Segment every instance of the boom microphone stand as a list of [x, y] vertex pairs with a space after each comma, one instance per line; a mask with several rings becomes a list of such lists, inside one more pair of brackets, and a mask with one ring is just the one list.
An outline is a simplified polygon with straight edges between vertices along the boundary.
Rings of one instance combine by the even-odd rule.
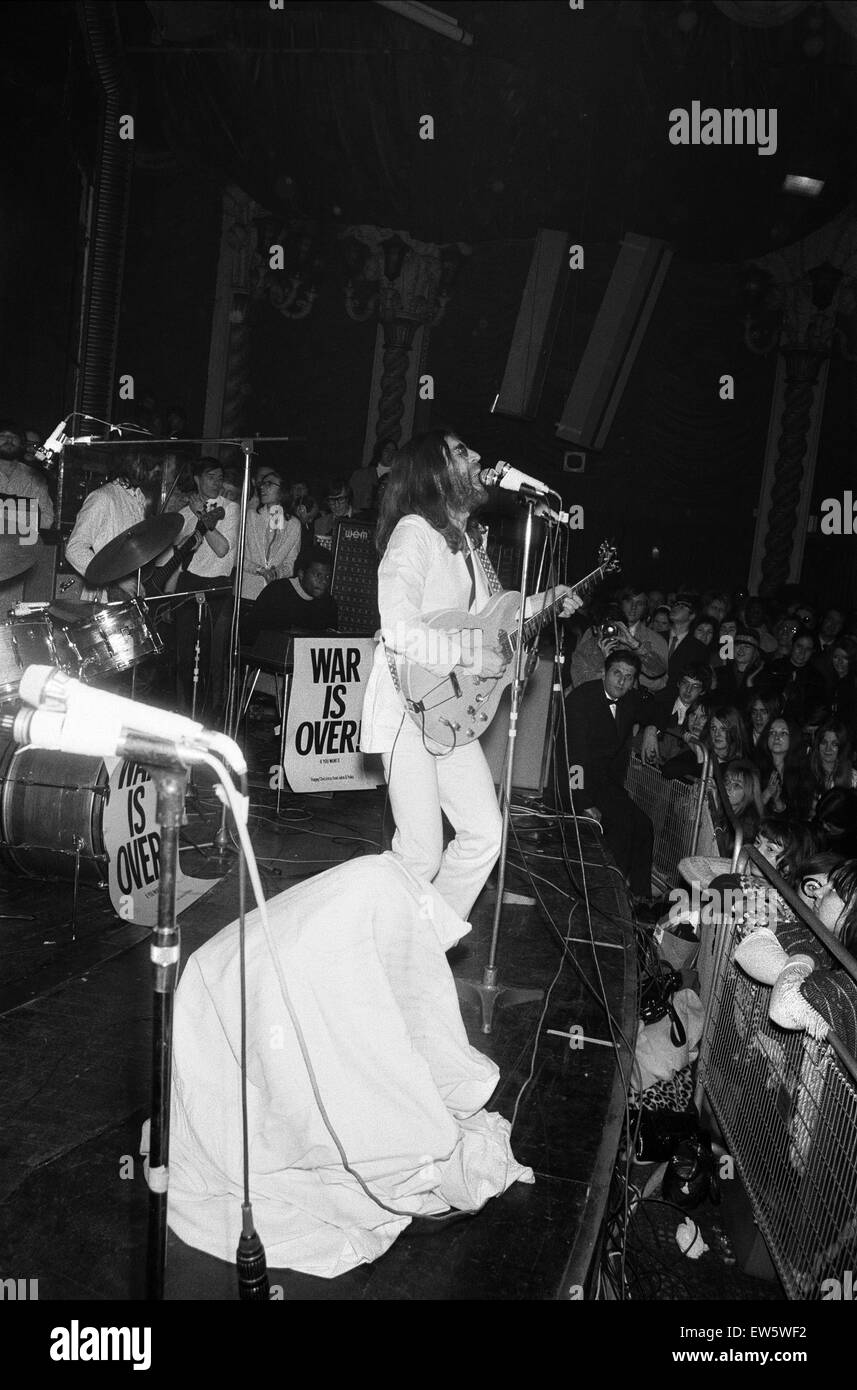
[[497, 954], [503, 905], [512, 799], [515, 744], [520, 706], [524, 691], [526, 658], [523, 637], [534, 511], [537, 499], [521, 492], [527, 508], [521, 583], [521, 602], [519, 607], [514, 676], [511, 687], [511, 698], [502, 800], [502, 831], [492, 932], [488, 962], [484, 969], [481, 983], [455, 978], [459, 998], [466, 1000], [479, 999], [482, 1011], [482, 1033], [489, 1034], [492, 1030], [494, 1009], [542, 1000], [544, 990], [506, 986], [498, 983]]

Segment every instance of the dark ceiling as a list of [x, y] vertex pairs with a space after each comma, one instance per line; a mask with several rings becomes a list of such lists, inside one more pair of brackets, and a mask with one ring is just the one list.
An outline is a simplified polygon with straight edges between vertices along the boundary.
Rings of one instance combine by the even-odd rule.
[[[140, 91], [140, 149], [157, 159], [169, 148], [183, 161], [240, 182], [270, 211], [312, 220], [326, 230], [361, 221], [396, 227], [426, 241], [480, 242], [532, 236], [538, 225], [567, 227], [577, 240], [616, 240], [626, 229], [667, 238], [687, 257], [732, 262], [767, 251], [828, 219], [853, 195], [857, 141], [855, 43], [823, 7], [814, 4], [782, 27], [758, 28], [732, 22], [714, 4], [651, 0], [587, 0], [581, 12], [564, 3], [448, 3], [440, 7], [475, 38], [470, 48], [454, 43], [372, 3], [285, 4], [280, 11], [265, 3], [154, 2], [118, 5], [130, 63]], [[777, 108], [779, 145], [774, 156], [760, 156], [754, 148], [676, 147], [668, 142], [669, 110], [695, 101], [717, 108]], [[826, 178], [825, 194], [817, 201], [781, 196], [783, 175], [797, 166]], [[434, 140], [418, 138], [423, 114], [434, 119]]]

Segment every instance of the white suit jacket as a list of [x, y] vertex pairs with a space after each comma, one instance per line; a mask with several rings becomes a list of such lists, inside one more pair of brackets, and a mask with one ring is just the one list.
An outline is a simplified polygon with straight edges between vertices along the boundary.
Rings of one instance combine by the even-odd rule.
[[[416, 660], [421, 639], [425, 638], [425, 652], [437, 651], [437, 633], [430, 641], [424, 619], [444, 609], [468, 610], [472, 578], [463, 552], [452, 553], [443, 537], [421, 517], [409, 514], [397, 523], [380, 564], [378, 578], [378, 602], [382, 632], [364, 698], [361, 735], [361, 751], [376, 753], [391, 751], [405, 712], [403, 703], [393, 683], [386, 656], [385, 646], [397, 652], [406, 649]], [[444, 646], [441, 662], [423, 660], [419, 663], [444, 675], [456, 665], [462, 653], [459, 639], [452, 633]], [[475, 561], [476, 595], [472, 611], [481, 611], [491, 594], [480, 564]]]

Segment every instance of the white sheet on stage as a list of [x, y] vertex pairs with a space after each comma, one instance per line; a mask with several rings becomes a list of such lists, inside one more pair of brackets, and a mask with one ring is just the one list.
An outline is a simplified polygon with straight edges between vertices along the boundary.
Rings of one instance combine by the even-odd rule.
[[[534, 1179], [511, 1155], [508, 1121], [483, 1109], [498, 1081], [498, 1067], [468, 1044], [445, 951], [469, 930], [430, 886], [410, 876], [391, 855], [383, 854], [346, 863], [284, 892], [268, 903], [272, 935], [325, 1107], [350, 1164], [381, 1200], [410, 1215], [439, 1213], [450, 1207], [474, 1210], [518, 1180]], [[248, 1081], [251, 1190], [255, 1221], [271, 1266], [331, 1277], [381, 1256], [411, 1219], [382, 1210], [347, 1171], [322, 1119], [255, 910], [247, 916]], [[189, 958], [176, 995], [168, 1223], [182, 1240], [221, 1259], [233, 1262], [240, 1232], [241, 1159], [238, 925], [234, 922]]]

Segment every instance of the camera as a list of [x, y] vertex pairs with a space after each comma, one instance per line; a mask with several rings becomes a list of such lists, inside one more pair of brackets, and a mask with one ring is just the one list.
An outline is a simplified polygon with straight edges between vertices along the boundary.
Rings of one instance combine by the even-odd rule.
[[602, 641], [614, 639], [619, 636], [620, 632], [618, 625], [612, 621], [601, 624], [599, 631], [599, 640]]

